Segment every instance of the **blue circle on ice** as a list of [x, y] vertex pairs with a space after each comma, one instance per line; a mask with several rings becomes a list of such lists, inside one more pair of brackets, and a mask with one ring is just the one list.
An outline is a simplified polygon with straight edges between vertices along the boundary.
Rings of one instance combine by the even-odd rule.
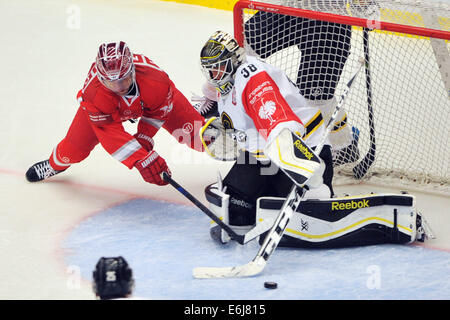
[[[122, 256], [126, 259], [133, 271], [136, 284], [134, 296], [151, 299], [200, 299], [204, 300], [229, 299], [253, 300], [328, 299], [450, 299], [450, 253], [412, 245], [383, 245], [342, 249], [316, 250], [277, 248], [262, 273], [256, 277], [233, 279], [193, 279], [192, 268], [202, 266], [232, 266], [244, 264], [252, 260], [259, 248], [259, 244], [255, 241], [243, 246], [233, 242], [223, 246], [211, 241], [209, 234], [210, 219], [197, 208], [147, 199], [134, 199], [98, 213], [83, 221], [71, 231], [62, 244], [67, 265], [79, 265], [83, 277], [90, 281], [96, 263], [101, 257]], [[269, 279], [279, 284], [279, 290], [267, 290], [261, 285]]]

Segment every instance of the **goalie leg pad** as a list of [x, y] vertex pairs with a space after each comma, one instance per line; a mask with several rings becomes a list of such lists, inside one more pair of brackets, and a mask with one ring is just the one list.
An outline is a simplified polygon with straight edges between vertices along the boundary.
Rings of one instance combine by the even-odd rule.
[[[421, 236], [418, 230], [418, 215], [415, 209], [415, 198], [410, 195], [382, 194], [374, 194], [369, 196], [333, 198], [320, 200], [314, 199], [309, 199], [301, 202], [299, 207], [290, 220], [279, 246], [307, 248], [331, 248], [392, 243], [400, 244], [413, 242]], [[257, 221], [275, 218], [284, 199], [280, 198], [273, 198], [263, 197], [258, 199], [257, 212]], [[264, 237], [260, 236], [260, 243]]]
[[[242, 235], [246, 233], [254, 226], [256, 213], [255, 212], [255, 206], [242, 199], [237, 198], [234, 194], [231, 195], [224, 192], [227, 190], [220, 190], [220, 186], [216, 183], [208, 186], [205, 190], [206, 198], [209, 204], [209, 209], [220, 219], [227, 224], [238, 234]], [[211, 221], [210, 230], [210, 234], [212, 238], [222, 244], [228, 243], [230, 239], [229, 235], [213, 221]]]

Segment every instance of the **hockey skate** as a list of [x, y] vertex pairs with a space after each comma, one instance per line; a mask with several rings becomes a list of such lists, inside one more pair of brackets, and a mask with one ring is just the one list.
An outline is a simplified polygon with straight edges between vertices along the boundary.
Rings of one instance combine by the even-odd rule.
[[202, 97], [195, 95], [190, 99], [195, 103], [193, 106], [200, 114], [202, 116], [206, 119], [208, 119], [212, 117], [218, 117], [219, 115], [217, 102], [209, 99], [205, 97]]
[[433, 231], [432, 230], [428, 223], [420, 212], [417, 212], [416, 223], [416, 241], [423, 242], [430, 239], [434, 239], [436, 238]]
[[39, 162], [30, 167], [26, 173], [26, 177], [29, 182], [38, 182], [53, 176], [64, 171], [65, 170], [58, 171], [53, 169], [50, 164], [48, 159], [43, 161]]
[[359, 136], [359, 129], [355, 127], [352, 127], [352, 140], [351, 144], [346, 147], [336, 151], [333, 151], [333, 168], [344, 164], [356, 162], [359, 158], [359, 150], [358, 146]]

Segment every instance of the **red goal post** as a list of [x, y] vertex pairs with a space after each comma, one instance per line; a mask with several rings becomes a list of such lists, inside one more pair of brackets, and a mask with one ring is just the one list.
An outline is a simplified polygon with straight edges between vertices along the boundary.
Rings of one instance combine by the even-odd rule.
[[244, 17], [242, 13], [244, 9], [256, 10], [296, 16], [331, 22], [380, 30], [409, 34], [446, 40], [450, 40], [450, 32], [441, 30], [431, 29], [392, 23], [361, 18], [345, 16], [329, 13], [309, 10], [298, 8], [288, 7], [267, 3], [258, 2], [249, 0], [239, 0], [235, 5], [233, 9], [234, 23], [234, 35], [239, 44], [242, 46], [244, 41], [243, 18]]
[[[282, 15], [330, 23], [351, 29], [350, 52], [335, 90], [337, 95], [359, 59], [366, 58], [366, 77], [362, 73], [353, 87], [345, 106], [347, 123], [359, 129], [359, 153], [358, 160], [335, 168], [335, 175], [350, 179], [366, 179], [375, 182], [416, 186], [420, 189], [431, 187], [448, 193], [450, 189], [450, 120], [450, 59], [449, 55], [450, 35], [450, 9], [434, 8], [430, 3], [411, 0], [365, 0], [371, 2], [376, 1], [386, 7], [379, 10], [385, 15], [374, 20], [369, 16], [333, 12], [302, 7], [302, 3], [307, 3], [312, 1], [285, 1], [298, 4], [296, 8], [275, 4], [284, 0], [261, 0], [266, 2], [239, 0], [234, 7], [234, 36], [241, 46], [245, 46], [247, 53], [258, 55], [269, 63], [284, 70], [292, 81], [296, 81], [299, 64], [304, 55], [297, 43], [291, 48], [283, 47], [282, 52], [271, 53], [263, 57], [254, 50], [259, 44], [253, 41], [251, 47], [245, 36], [245, 25], [258, 13]], [[267, 46], [271, 40], [259, 34], [258, 41]], [[410, 8], [413, 12], [403, 12], [404, 8]]]

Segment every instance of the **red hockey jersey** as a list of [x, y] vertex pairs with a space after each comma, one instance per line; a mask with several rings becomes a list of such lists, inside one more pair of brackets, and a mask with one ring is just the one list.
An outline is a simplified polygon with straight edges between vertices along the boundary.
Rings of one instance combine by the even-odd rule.
[[122, 122], [127, 120], [140, 118], [138, 125], [138, 132], [143, 133], [150, 137], [154, 136], [162, 126], [180, 141], [199, 151], [203, 151], [201, 142], [198, 136], [198, 130], [193, 129], [203, 125], [204, 120], [169, 78], [167, 74], [149, 59], [143, 55], [135, 54], [134, 58], [136, 81], [136, 90], [134, 94], [129, 96], [119, 96], [102, 85], [98, 78], [95, 64], [92, 65], [83, 87], [78, 93], [77, 98], [91, 123], [95, 133], [105, 150], [128, 167], [132, 168], [135, 162], [144, 158], [148, 153], [131, 134], [125, 131]]

